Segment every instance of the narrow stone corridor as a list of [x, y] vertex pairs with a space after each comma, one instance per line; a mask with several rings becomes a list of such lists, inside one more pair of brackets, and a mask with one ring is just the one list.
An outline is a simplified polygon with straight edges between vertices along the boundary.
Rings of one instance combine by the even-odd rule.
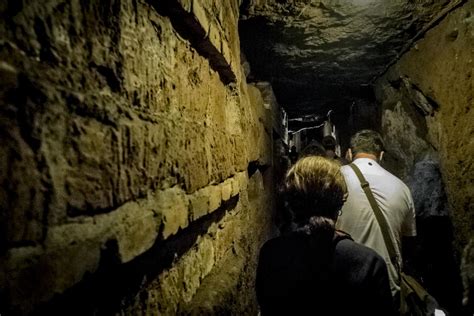
[[293, 157], [308, 145], [334, 139], [334, 154], [343, 158], [352, 134], [367, 127], [382, 133], [388, 149], [382, 166], [406, 182], [414, 197], [417, 219], [418, 274], [450, 315], [471, 315], [474, 311], [474, 78], [474, 0], [466, 0], [100, 0], [4, 0], [0, 6], [0, 315], [259, 315], [255, 291], [255, 275], [259, 251], [264, 242], [286, 230], [287, 220], [278, 187]]

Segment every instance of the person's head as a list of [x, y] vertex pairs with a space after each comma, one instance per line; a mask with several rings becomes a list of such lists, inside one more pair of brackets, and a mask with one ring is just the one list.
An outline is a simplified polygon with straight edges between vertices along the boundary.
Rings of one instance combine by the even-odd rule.
[[367, 155], [375, 156], [375, 158], [381, 160], [385, 149], [383, 140], [381, 135], [377, 132], [372, 130], [366, 129], [367, 130], [362, 130], [353, 135], [350, 141], [350, 147], [348, 152], [349, 160], [352, 160], [352, 157]]
[[333, 160], [318, 156], [308, 156], [297, 161], [296, 163], [288, 172], [285, 179], [284, 188], [289, 205], [295, 216], [296, 221], [301, 224], [309, 222], [312, 217], [320, 217], [335, 220], [344, 202], [347, 191], [346, 183], [340, 169], [340, 164]]
[[325, 157], [332, 159], [338, 158], [337, 157], [336, 152], [332, 149], [326, 149], [325, 152]]
[[301, 151], [300, 156], [300, 157], [315, 156], [325, 156], [326, 154], [325, 149], [320, 143], [316, 141], [312, 141]]

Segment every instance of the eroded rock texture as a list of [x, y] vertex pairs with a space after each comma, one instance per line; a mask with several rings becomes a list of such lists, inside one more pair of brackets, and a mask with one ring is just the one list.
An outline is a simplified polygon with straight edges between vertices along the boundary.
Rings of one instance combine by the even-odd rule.
[[3, 1], [0, 5], [0, 81], [0, 160], [0, 248], [1, 313], [80, 314], [164, 314], [210, 312], [216, 308], [225, 313], [254, 313], [253, 277], [257, 252], [262, 242], [269, 236], [272, 201], [272, 109], [265, 107], [260, 91], [247, 83], [242, 74], [237, 26], [239, 1], [139, 1], [135, 0], [77, 1], [52, 0], [48, 1]]
[[462, 277], [463, 279], [464, 290], [463, 301], [463, 305], [468, 306], [472, 311], [474, 308], [474, 238], [470, 240], [470, 241], [463, 251], [462, 265], [461, 265], [463, 273]]
[[432, 1], [385, 0], [381, 1], [367, 0], [250, 0], [245, 2], [247, 19], [241, 22], [240, 32], [244, 49], [256, 76], [272, 82], [277, 96], [292, 117], [303, 112], [325, 114], [328, 109], [338, 108], [339, 112], [347, 116], [351, 104], [359, 99], [370, 97], [372, 89], [368, 86], [372, 79], [380, 74], [391, 60], [395, 58], [425, 26], [445, 10], [461, 2], [448, 0]]
[[426, 33], [423, 38], [416, 42], [411, 49], [376, 82], [376, 96], [382, 107], [382, 129], [388, 141], [389, 152], [398, 166], [391, 168], [402, 177], [406, 176], [414, 165], [432, 152], [437, 152], [440, 160], [440, 168], [448, 199], [448, 207], [450, 211], [455, 231], [454, 239], [458, 255], [473, 235], [474, 229], [474, 185], [474, 174], [472, 154], [474, 150], [473, 138], [474, 134], [474, 86], [473, 70], [474, 50], [474, 1], [466, 1], [462, 6], [452, 12], [437, 25]]

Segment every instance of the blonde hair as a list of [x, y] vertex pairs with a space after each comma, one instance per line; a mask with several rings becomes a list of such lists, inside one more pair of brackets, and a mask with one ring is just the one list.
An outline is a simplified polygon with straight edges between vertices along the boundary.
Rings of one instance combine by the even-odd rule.
[[318, 156], [310, 156], [298, 160], [294, 166], [288, 171], [285, 179], [284, 188], [290, 208], [294, 211], [296, 222], [305, 223], [315, 222], [315, 217], [319, 218], [318, 222], [326, 219], [335, 220], [339, 211], [344, 203], [344, 198], [347, 193], [347, 189], [345, 181], [340, 169], [340, 164], [333, 160]]

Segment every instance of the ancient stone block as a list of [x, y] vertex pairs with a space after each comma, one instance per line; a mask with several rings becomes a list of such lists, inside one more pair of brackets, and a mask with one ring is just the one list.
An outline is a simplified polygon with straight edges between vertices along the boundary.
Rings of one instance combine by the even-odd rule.
[[228, 179], [223, 183], [221, 184], [222, 188], [222, 200], [226, 201], [226, 200], [230, 199], [232, 192], [232, 179]]
[[116, 232], [114, 235], [117, 241], [120, 262], [126, 263], [145, 252], [152, 246], [156, 239], [161, 222], [161, 217], [152, 211], [154, 207], [148, 200], [146, 203], [129, 203], [126, 207], [133, 208], [140, 208], [140, 211], [127, 210], [127, 216], [120, 222], [116, 224], [111, 224]]
[[[119, 146], [116, 133], [112, 127], [104, 126], [97, 121], [77, 118], [71, 127], [71, 136], [68, 149], [66, 147], [66, 159], [69, 166], [69, 170], [66, 174], [65, 186], [68, 197], [68, 211], [70, 215], [78, 215], [84, 212], [94, 213], [110, 207], [114, 204], [113, 188], [118, 186], [118, 165], [112, 164], [113, 160], [117, 161]], [[125, 200], [127, 196], [121, 199]]]
[[241, 190], [239, 180], [239, 174], [236, 174], [233, 178], [231, 182], [231, 196], [236, 196], [240, 191]]
[[209, 132], [209, 130], [201, 124], [190, 122], [186, 125], [185, 131], [186, 139], [184, 142], [184, 147], [179, 155], [185, 156], [186, 158], [182, 165], [183, 170], [183, 174], [185, 181], [185, 185], [187, 192], [191, 192], [208, 184], [210, 175], [209, 170], [209, 157], [206, 148], [208, 145], [206, 136]]
[[217, 185], [213, 185], [206, 188], [208, 189], [209, 199], [209, 212], [213, 212], [214, 211], [218, 208], [220, 207], [222, 200], [222, 190], [221, 186]]
[[210, 206], [209, 207], [210, 199], [208, 192], [209, 191], [206, 187], [195, 192], [191, 195], [188, 197], [189, 201], [190, 211], [191, 220], [193, 221], [205, 215], [209, 212]]
[[161, 224], [162, 216], [158, 213], [156, 200], [152, 198], [141, 200], [128, 202], [113, 212], [106, 214], [97, 215], [93, 218], [84, 217], [74, 222], [62, 225], [56, 226], [49, 230], [46, 241], [47, 246], [52, 249], [60, 249], [70, 244], [85, 243], [98, 247], [102, 247], [112, 240], [117, 244], [117, 257], [114, 259], [124, 263], [129, 261], [149, 249], [155, 241]]
[[241, 172], [236, 174], [235, 178], [239, 187], [239, 191], [243, 191], [243, 192], [247, 191], [248, 183], [248, 181], [247, 172]]
[[181, 228], [188, 226], [188, 202], [182, 190], [175, 187], [173, 188], [155, 193], [156, 205], [157, 211], [162, 214], [162, 221], [163, 227], [161, 234], [165, 239], [174, 234]]

